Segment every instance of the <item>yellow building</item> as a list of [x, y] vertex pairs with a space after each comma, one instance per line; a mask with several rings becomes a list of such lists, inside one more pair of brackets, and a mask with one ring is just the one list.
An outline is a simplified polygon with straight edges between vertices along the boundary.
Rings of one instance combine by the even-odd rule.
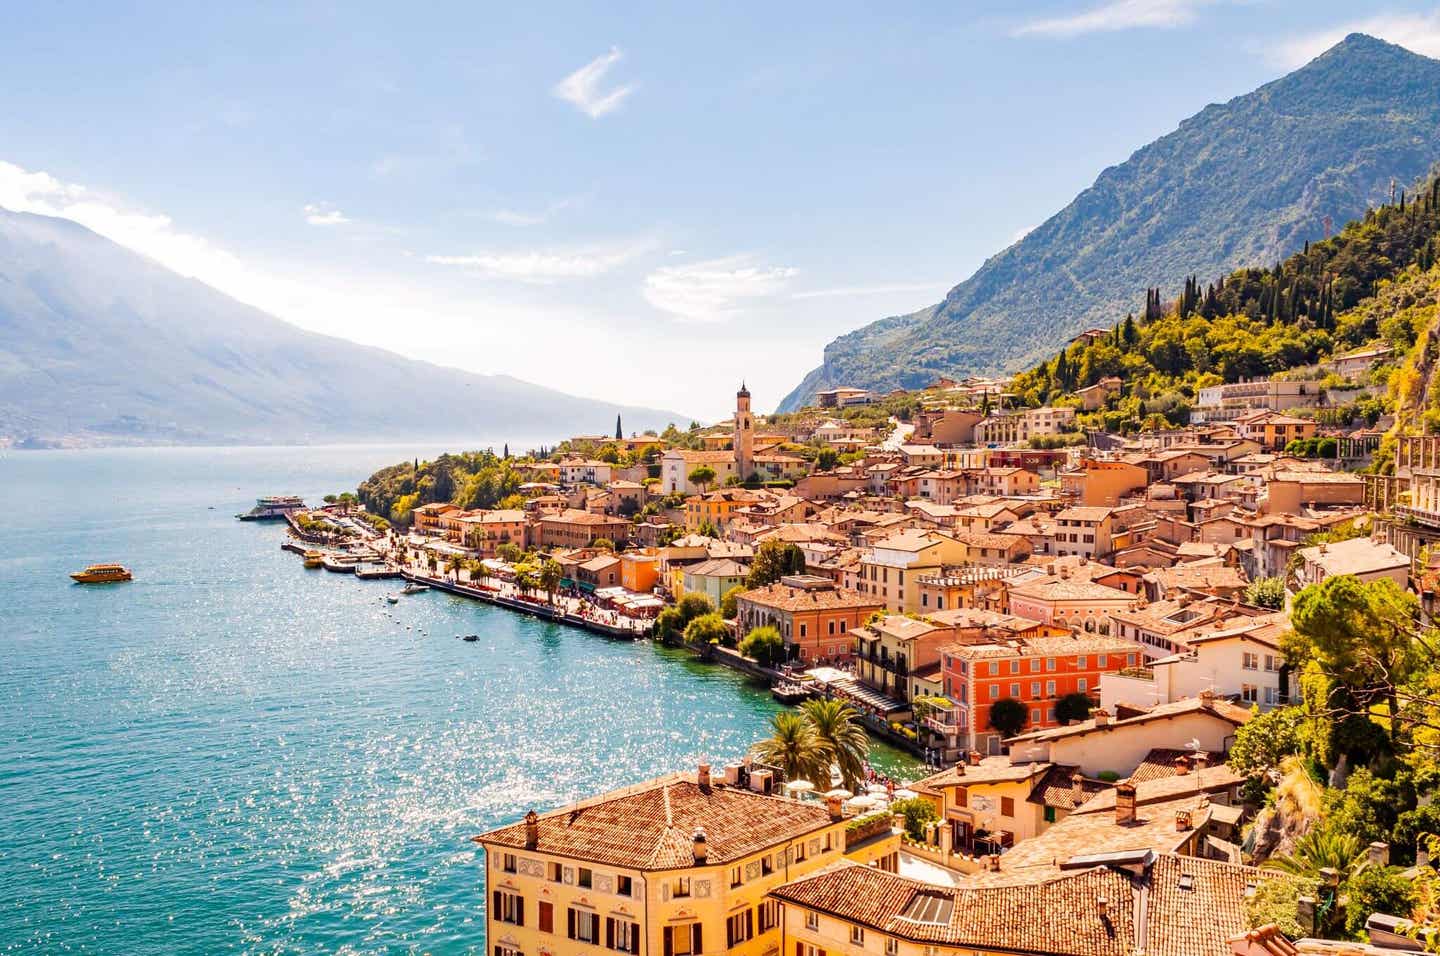
[[707, 524], [722, 532], [727, 528], [736, 516], [737, 510], [765, 501], [765, 496], [742, 488], [727, 488], [687, 498], [685, 502], [685, 526], [687, 531], [697, 531]]
[[784, 799], [755, 792], [771, 783], [768, 770], [727, 767], [725, 781], [711, 778], [709, 766], [701, 764], [698, 773], [664, 777], [541, 815], [531, 811], [523, 821], [474, 838], [486, 849], [487, 939], [496, 956], [590, 956], [607, 951], [635, 956], [693, 956], [721, 952], [750, 956], [776, 953], [780, 940], [781, 906], [767, 895], [780, 885], [847, 858], [893, 868], [898, 862], [898, 837], [883, 817], [879, 832], [857, 842], [855, 828], [849, 833], [837, 799], [828, 805]]

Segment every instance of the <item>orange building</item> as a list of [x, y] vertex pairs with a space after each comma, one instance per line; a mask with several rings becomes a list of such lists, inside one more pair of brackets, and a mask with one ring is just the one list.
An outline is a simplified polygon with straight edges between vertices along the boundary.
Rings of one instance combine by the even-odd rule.
[[620, 556], [621, 566], [621, 586], [632, 592], [646, 594], [652, 592], [659, 580], [659, 554], [653, 549], [627, 552]]
[[789, 660], [811, 663], [820, 660], [844, 660], [852, 656], [854, 643], [850, 634], [884, 606], [879, 600], [837, 586], [828, 578], [806, 575], [784, 577], [777, 583], [737, 594], [737, 621], [742, 635], [757, 627], [769, 625], [776, 628], [784, 639]]
[[1034, 638], [1020, 642], [946, 645], [940, 649], [943, 693], [955, 704], [952, 725], [958, 734], [960, 747], [998, 754], [1003, 734], [990, 725], [990, 709], [996, 702], [1007, 699], [1019, 701], [1028, 709], [1024, 732], [1060, 726], [1054, 708], [1061, 697], [1077, 692], [1098, 700], [1100, 675], [1139, 665], [1144, 649], [1134, 641], [1078, 633], [1070, 636]]

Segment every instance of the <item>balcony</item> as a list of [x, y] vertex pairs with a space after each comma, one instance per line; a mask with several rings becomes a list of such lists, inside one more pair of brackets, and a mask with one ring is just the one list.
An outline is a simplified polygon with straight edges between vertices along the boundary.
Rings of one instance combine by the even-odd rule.
[[923, 726], [935, 732], [945, 736], [955, 736], [965, 733], [968, 729], [968, 714], [959, 707], [947, 710], [937, 711], [924, 718]]

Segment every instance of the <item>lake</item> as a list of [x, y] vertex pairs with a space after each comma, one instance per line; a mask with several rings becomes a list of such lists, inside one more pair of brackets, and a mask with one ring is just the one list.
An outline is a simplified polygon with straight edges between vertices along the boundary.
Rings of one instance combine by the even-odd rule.
[[[0, 543], [0, 953], [484, 953], [483, 865], [470, 836], [518, 816], [709, 759], [718, 764], [741, 755], [777, 709], [766, 691], [735, 673], [644, 642], [622, 643], [434, 592], [384, 602], [397, 586], [302, 569], [298, 556], [280, 551], [284, 526], [233, 519], [263, 493], [321, 494], [349, 489], [381, 465], [439, 452], [439, 448], [331, 447], [0, 452], [0, 482], [8, 512]], [[136, 574], [133, 583], [99, 587], [72, 585], [68, 572], [102, 560], [126, 563]], [[919, 775], [912, 760], [882, 747], [874, 762], [905, 777]]]

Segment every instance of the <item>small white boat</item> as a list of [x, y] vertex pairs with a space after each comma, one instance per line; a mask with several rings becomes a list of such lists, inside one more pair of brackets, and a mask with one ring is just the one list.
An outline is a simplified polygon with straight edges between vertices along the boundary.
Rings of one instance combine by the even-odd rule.
[[394, 595], [386, 595], [385, 600], [390, 604], [397, 604], [399, 600], [398, 596]]
[[406, 595], [428, 591], [429, 586], [411, 582], [402, 589], [401, 593]]

